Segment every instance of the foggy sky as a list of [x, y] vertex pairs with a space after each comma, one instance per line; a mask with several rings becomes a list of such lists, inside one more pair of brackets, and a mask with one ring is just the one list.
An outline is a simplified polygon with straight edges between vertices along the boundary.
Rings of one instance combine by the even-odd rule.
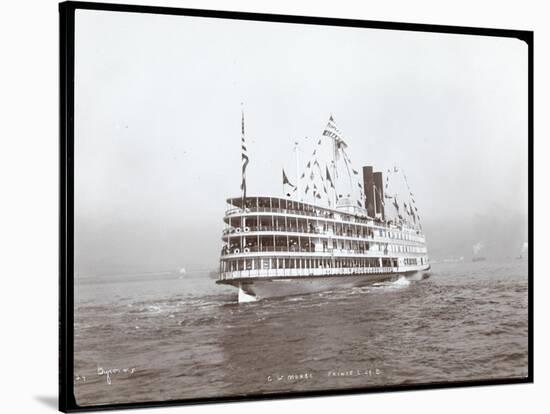
[[489, 253], [500, 257], [516, 254], [526, 237], [527, 189], [527, 44], [515, 39], [241, 21], [82, 10], [76, 10], [75, 97], [75, 265], [77, 274], [101, 274], [165, 270], [184, 266], [190, 269], [216, 268], [220, 250], [226, 197], [239, 196], [241, 102], [244, 106], [250, 162], [248, 169], [248, 194], [281, 194], [281, 166], [294, 178], [295, 162], [292, 147], [298, 139], [307, 155], [322, 132], [331, 113], [349, 144], [349, 152], [356, 167], [370, 164], [383, 171], [397, 164], [406, 171], [423, 221], [430, 255], [439, 257], [469, 255], [473, 243], [483, 240]]

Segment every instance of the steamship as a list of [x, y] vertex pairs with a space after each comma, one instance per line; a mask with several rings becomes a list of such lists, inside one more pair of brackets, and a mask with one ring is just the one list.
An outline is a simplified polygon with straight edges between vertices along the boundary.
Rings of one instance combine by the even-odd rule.
[[[291, 184], [283, 169], [283, 185], [291, 190], [283, 196], [262, 195], [247, 196], [245, 172], [248, 160], [244, 135], [244, 114], [242, 125], [242, 196], [227, 199], [227, 209], [225, 213], [218, 283], [233, 286], [238, 289], [239, 303], [262, 299], [304, 294], [343, 288], [349, 288], [427, 272], [430, 268], [426, 244], [416, 206], [413, 202], [399, 204], [396, 196], [389, 194], [387, 177], [385, 185], [383, 173], [374, 171], [372, 166], [362, 167], [362, 181], [351, 163], [345, 141], [331, 116], [311, 159], [301, 175], [297, 156], [296, 184]], [[330, 157], [325, 165], [319, 162], [321, 147], [328, 144]], [[341, 194], [342, 184], [337, 183], [339, 178], [349, 182], [346, 194]], [[338, 165], [344, 162], [344, 173], [338, 171]], [[395, 217], [389, 217], [389, 209], [395, 210]], [[305, 191], [299, 191], [306, 180]], [[353, 187], [359, 193], [354, 198]]]

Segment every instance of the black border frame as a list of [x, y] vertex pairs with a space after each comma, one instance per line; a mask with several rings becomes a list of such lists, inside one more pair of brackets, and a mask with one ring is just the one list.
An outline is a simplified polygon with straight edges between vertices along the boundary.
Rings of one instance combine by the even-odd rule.
[[[530, 383], [534, 382], [533, 369], [533, 231], [533, 177], [533, 47], [534, 35], [532, 31], [468, 27], [330, 18], [180, 8], [68, 1], [59, 4], [60, 90], [59, 100], [60, 144], [59, 247], [59, 409], [65, 412], [106, 410], [214, 403], [357, 394], [368, 393], [449, 388], [509, 384]], [[74, 44], [75, 13], [76, 9], [89, 10], [140, 13], [190, 16], [244, 20], [379, 29], [516, 38], [527, 43], [528, 49], [528, 240], [529, 245], [528, 260], [528, 375], [524, 378], [496, 379], [434, 383], [427, 383], [318, 391], [305, 391], [259, 395], [187, 399], [86, 406], [79, 406], [74, 396], [74, 362], [73, 358], [74, 300], [73, 248], [74, 236]]]

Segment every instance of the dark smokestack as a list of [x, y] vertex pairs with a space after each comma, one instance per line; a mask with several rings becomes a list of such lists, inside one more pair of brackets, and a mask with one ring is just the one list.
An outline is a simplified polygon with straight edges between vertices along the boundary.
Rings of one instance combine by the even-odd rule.
[[363, 166], [363, 188], [365, 196], [365, 204], [367, 211], [368, 216], [375, 217], [375, 200], [373, 196], [374, 192], [374, 181], [373, 166]]
[[383, 177], [383, 172], [374, 172], [374, 185], [376, 189], [375, 196], [376, 212], [383, 221], [385, 219], [385, 215], [383, 202], [384, 198]]

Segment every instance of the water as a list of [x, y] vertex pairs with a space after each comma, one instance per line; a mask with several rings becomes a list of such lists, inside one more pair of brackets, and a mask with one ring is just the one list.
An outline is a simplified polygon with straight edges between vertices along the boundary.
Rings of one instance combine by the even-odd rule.
[[527, 375], [528, 320], [527, 301], [527, 261], [515, 260], [504, 262], [448, 263], [434, 264], [429, 278], [421, 280], [400, 279], [391, 283], [380, 283], [372, 286], [242, 304], [236, 304], [237, 290], [216, 285], [206, 274], [119, 277], [116, 282], [106, 278], [82, 279], [75, 288], [75, 395], [79, 404], [84, 405], [273, 393], [284, 391], [319, 390], [403, 384], [523, 377]]

